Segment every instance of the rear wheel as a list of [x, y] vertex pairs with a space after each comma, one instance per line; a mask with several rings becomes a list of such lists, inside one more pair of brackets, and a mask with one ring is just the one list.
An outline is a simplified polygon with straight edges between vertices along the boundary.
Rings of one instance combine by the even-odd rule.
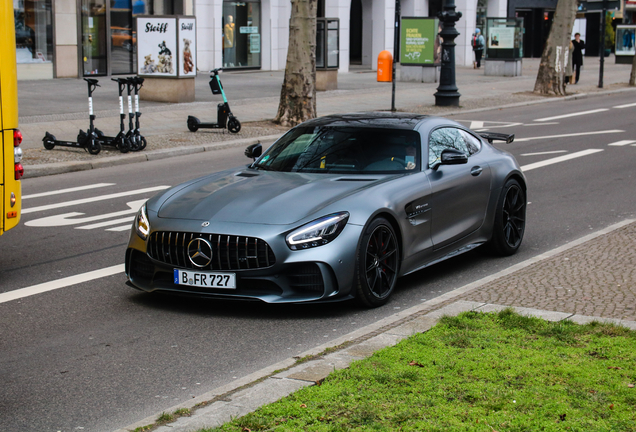
[[527, 203], [525, 192], [517, 180], [511, 179], [506, 182], [499, 199], [497, 206], [493, 231], [493, 236], [491, 240], [491, 246], [495, 253], [502, 256], [508, 256], [516, 253], [521, 244], [525, 230], [526, 209]]
[[187, 125], [188, 129], [192, 132], [196, 132], [198, 129], [198, 123], [199, 125], [198, 119], [191, 117], [189, 117], [187, 121]]
[[44, 139], [43, 137], [43, 144], [46, 150], [52, 150], [55, 146], [54, 141], [56, 140], [55, 136], [47, 132], [46, 131]]
[[358, 250], [356, 262], [356, 280], [357, 288], [356, 297], [359, 303], [367, 307], [376, 307], [384, 305], [388, 300], [396, 285], [399, 265], [399, 247], [395, 233], [390, 223], [385, 218], [376, 218], [366, 228], [362, 236]]

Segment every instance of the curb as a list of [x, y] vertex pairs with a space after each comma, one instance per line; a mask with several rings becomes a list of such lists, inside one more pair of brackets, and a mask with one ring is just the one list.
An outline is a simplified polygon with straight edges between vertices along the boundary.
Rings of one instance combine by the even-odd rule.
[[[369, 325], [306, 351], [297, 356], [281, 361], [164, 411], [170, 413], [182, 408], [197, 409], [193, 415], [179, 418], [170, 424], [153, 429], [157, 432], [178, 431], [183, 432], [205, 427], [214, 427], [255, 410], [259, 407], [282, 398], [303, 387], [316, 384], [334, 370], [347, 367], [352, 361], [369, 356], [375, 351], [394, 344], [415, 333], [428, 330], [445, 314], [458, 314], [465, 311], [478, 309], [487, 312], [502, 310], [508, 306], [463, 301], [458, 301], [440, 308], [439, 306], [495, 280], [508, 275], [636, 222], [636, 219], [627, 219], [531, 258], [498, 272], [441, 295], [435, 298], [399, 312]], [[569, 319], [580, 324], [595, 321], [615, 323], [636, 330], [636, 322], [517, 307], [512, 307], [517, 312], [549, 320]], [[157, 413], [114, 432], [126, 432], [153, 424], [162, 413]], [[297, 364], [297, 359], [307, 357], [315, 358], [305, 363]], [[327, 355], [323, 355], [327, 351], [333, 351]]]
[[[210, 151], [250, 145], [257, 143], [270, 145], [282, 135], [269, 135], [259, 137], [228, 141], [210, 144], [155, 150], [139, 154], [122, 155], [99, 159], [93, 162], [89, 161], [65, 162], [26, 166], [24, 179], [108, 167], [116, 166], [188, 155], [206, 151]], [[562, 101], [568, 101], [608, 95], [630, 91], [636, 91], [636, 87], [629, 87], [620, 89], [568, 95], [518, 103], [465, 110], [450, 111], [443, 114], [445, 116], [480, 112]]]
[[121, 155], [103, 158], [92, 161], [77, 161], [35, 165], [26, 165], [24, 179], [32, 178], [101, 168], [110, 167], [142, 162], [158, 160], [204, 152], [251, 145], [252, 144], [260, 143], [264, 145], [270, 145], [282, 135], [269, 135], [265, 136], [199, 145], [169, 148], [150, 151], [141, 153]]

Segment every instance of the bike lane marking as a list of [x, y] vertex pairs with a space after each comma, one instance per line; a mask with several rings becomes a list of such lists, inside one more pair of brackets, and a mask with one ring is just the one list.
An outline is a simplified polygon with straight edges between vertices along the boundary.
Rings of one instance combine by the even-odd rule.
[[550, 117], [543, 118], [539, 119], [535, 119], [534, 121], [539, 122], [551, 121], [554, 120], [567, 118], [592, 114], [597, 113], [604, 112], [609, 110], [609, 108], [598, 108], [600, 109], [596, 109], [587, 111], [578, 112]]
[[87, 190], [117, 185], [113, 183], [98, 183], [96, 184], [88, 185], [71, 188], [57, 190], [27, 195], [22, 196], [23, 200], [61, 194]]
[[538, 168], [558, 163], [592, 154], [604, 151], [601, 149], [589, 149], [578, 152], [570, 154], [549, 159], [542, 161], [521, 166], [521, 171], [526, 172]]

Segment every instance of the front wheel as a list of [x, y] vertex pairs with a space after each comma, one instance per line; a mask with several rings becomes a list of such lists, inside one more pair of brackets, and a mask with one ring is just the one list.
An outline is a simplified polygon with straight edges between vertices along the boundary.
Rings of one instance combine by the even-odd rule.
[[493, 230], [493, 235], [491, 241], [491, 247], [496, 254], [503, 256], [513, 255], [519, 248], [521, 244], [525, 230], [526, 209], [527, 203], [525, 193], [518, 181], [514, 179], [510, 179], [506, 183], [503, 188], [497, 205]]
[[238, 133], [241, 129], [241, 124], [238, 119], [234, 117], [230, 117], [228, 121], [227, 126], [228, 130], [232, 133]]
[[123, 137], [119, 141], [117, 146], [121, 153], [128, 153], [131, 148], [130, 142], [127, 138]]
[[140, 147], [139, 149], [140, 151], [145, 149], [147, 145], [147, 141], [145, 137], [141, 136], [140, 137]]
[[101, 144], [96, 140], [93, 138], [89, 140], [87, 148], [88, 151], [91, 155], [95, 155], [99, 154], [102, 148]]
[[359, 303], [366, 307], [376, 307], [384, 305], [388, 300], [396, 285], [399, 267], [400, 249], [394, 230], [389, 222], [383, 218], [376, 218], [366, 228], [362, 236], [358, 249], [356, 264], [356, 278], [354, 282], [357, 286], [356, 297]]

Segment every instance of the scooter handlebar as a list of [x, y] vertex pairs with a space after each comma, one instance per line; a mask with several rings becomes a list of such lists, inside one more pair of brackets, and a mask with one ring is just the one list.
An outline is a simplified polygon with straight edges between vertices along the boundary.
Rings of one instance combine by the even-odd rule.
[[218, 69], [214, 69], [209, 72], [213, 75], [210, 76], [213, 76], [218, 75], [218, 71], [219, 72], [223, 70], [223, 68], [216, 68]]

